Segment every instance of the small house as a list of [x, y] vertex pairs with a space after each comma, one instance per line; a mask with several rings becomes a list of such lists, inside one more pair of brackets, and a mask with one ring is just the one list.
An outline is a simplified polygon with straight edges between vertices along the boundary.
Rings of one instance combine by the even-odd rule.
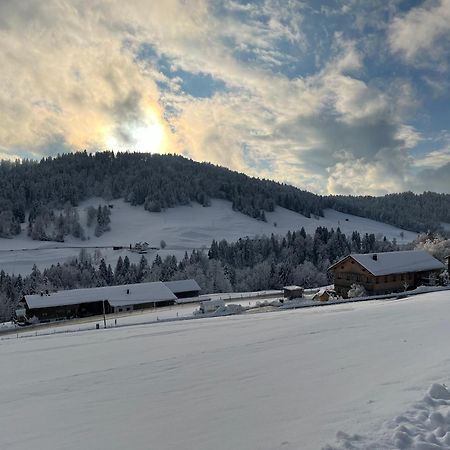
[[225, 304], [224, 300], [220, 299], [213, 299], [215, 300], [210, 300], [201, 302], [200, 305], [200, 312], [204, 314], [216, 312], [219, 308], [221, 308], [225, 306]]
[[294, 285], [292, 286], [287, 286], [283, 287], [284, 298], [289, 299], [299, 298], [303, 297], [303, 293], [304, 291], [303, 287], [302, 287]]
[[332, 289], [320, 289], [318, 293], [313, 297], [313, 300], [315, 300], [323, 302], [329, 301], [330, 299], [334, 299], [337, 297], [336, 292]]

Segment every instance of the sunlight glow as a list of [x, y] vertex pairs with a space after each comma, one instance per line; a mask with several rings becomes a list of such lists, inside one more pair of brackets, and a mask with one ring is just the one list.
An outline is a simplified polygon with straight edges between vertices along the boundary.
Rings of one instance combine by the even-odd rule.
[[[109, 134], [106, 139], [106, 143], [109, 148], [116, 151], [131, 151], [157, 153], [162, 151], [165, 135], [165, 130], [158, 117], [153, 111], [148, 111], [143, 119], [137, 123], [123, 123], [120, 128], [120, 133]], [[121, 138], [120, 134], [127, 137], [125, 139]]]

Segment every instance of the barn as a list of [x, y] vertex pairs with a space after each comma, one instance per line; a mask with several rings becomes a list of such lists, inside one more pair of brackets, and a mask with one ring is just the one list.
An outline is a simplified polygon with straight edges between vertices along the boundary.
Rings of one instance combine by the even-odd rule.
[[163, 282], [152, 282], [150, 283], [143, 283], [83, 289], [68, 290], [30, 295], [25, 295], [19, 305], [18, 310], [29, 319], [36, 317], [40, 322], [90, 316], [153, 307], [165, 306], [174, 304], [177, 297]]
[[394, 252], [359, 254], [351, 254], [341, 259], [327, 269], [333, 272], [335, 289], [337, 294], [346, 297], [352, 284], [358, 284], [364, 287], [368, 295], [385, 294], [413, 289], [421, 285], [426, 285], [443, 270], [444, 265], [428, 253], [424, 251], [400, 251]]

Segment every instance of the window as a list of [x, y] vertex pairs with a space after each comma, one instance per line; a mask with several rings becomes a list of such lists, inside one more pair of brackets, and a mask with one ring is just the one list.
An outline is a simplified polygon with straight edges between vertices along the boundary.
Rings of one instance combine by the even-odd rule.
[[384, 282], [387, 283], [388, 281], [388, 276], [385, 276], [384, 278]]

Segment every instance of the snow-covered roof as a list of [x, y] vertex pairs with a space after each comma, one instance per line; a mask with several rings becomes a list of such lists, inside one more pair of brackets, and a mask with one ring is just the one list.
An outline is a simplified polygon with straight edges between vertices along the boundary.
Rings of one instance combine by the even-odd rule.
[[289, 286], [284, 286], [283, 289], [286, 290], [290, 291], [293, 290], [299, 290], [304, 289], [301, 286], [293, 285]]
[[200, 291], [201, 289], [197, 282], [193, 279], [188, 279], [184, 280], [179, 280], [167, 282], [163, 283], [175, 294], [183, 292]]
[[222, 305], [224, 304], [224, 300], [222, 299], [211, 299], [203, 301], [200, 303], [203, 305], [211, 306], [216, 305]]
[[404, 251], [377, 253], [359, 254], [351, 254], [334, 264], [330, 269], [336, 266], [348, 257], [351, 257], [367, 270], [375, 276], [381, 276], [390, 274], [401, 273], [417, 272], [442, 269], [445, 266], [438, 260], [425, 251], [418, 250], [412, 251]]
[[176, 300], [175, 296], [169, 288], [162, 282], [153, 282], [149, 283], [144, 283], [114, 286], [60, 291], [41, 296], [40, 294], [28, 295], [24, 296], [30, 309], [71, 305], [82, 303], [89, 303], [106, 300], [112, 306], [123, 306], [127, 305]]

